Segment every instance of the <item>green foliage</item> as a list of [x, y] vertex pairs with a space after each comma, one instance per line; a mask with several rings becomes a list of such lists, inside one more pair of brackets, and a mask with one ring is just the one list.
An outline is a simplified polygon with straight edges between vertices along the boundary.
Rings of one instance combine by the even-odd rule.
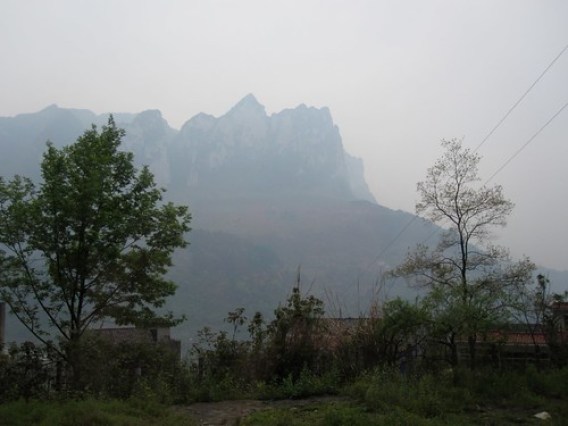
[[16, 177], [10, 181], [0, 180], [0, 299], [7, 302], [12, 312], [36, 338], [47, 344], [55, 335], [63, 344], [60, 353], [72, 367], [76, 384], [82, 386], [79, 369], [82, 365], [79, 341], [87, 329], [98, 321], [109, 317], [118, 324], [174, 324], [178, 322], [171, 314], [158, 315], [157, 311], [175, 291], [176, 285], [162, 277], [169, 266], [173, 250], [186, 244], [184, 238], [190, 219], [187, 208], [162, 202], [162, 190], [158, 189], [148, 168], [135, 170], [132, 153], [118, 151], [124, 131], [117, 128], [111, 116], [108, 123], [99, 133], [95, 126], [80, 136], [75, 144], [59, 149], [49, 143], [41, 165], [43, 181], [37, 188], [29, 179]]
[[8, 426], [21, 426], [34, 424], [40, 426], [74, 426], [78, 425], [87, 426], [142, 426], [161, 425], [170, 426], [195, 424], [184, 414], [177, 414], [165, 406], [148, 400], [142, 401], [138, 400], [120, 401], [116, 400], [108, 401], [89, 399], [83, 400], [56, 401], [42, 402], [38, 401], [28, 402], [18, 401], [0, 405], [0, 424]]
[[[543, 310], [543, 323], [547, 338], [547, 342], [551, 353], [551, 359], [554, 365], [558, 367], [564, 367], [568, 366], [568, 335], [565, 330], [566, 324], [561, 324], [567, 322], [565, 315], [559, 314], [554, 312], [555, 306], [562, 306], [566, 304], [568, 299], [568, 291], [563, 294], [552, 294], [547, 297], [543, 297], [543, 301], [545, 306]], [[544, 280], [548, 283], [548, 279]], [[539, 278], [543, 277], [539, 275]]]
[[9, 347], [7, 354], [0, 354], [0, 384], [0, 403], [21, 398], [28, 400], [32, 398], [39, 398], [45, 396], [49, 390], [50, 371], [53, 367], [50, 357], [50, 353], [43, 348], [30, 342], [25, 342], [19, 346], [13, 345]]
[[407, 411], [412, 412], [427, 418], [440, 416], [444, 409], [442, 405], [442, 400], [439, 394], [439, 386], [437, 386], [432, 377], [428, 375], [421, 377], [404, 377], [399, 374], [389, 370], [382, 370], [375, 373], [372, 380], [369, 384], [364, 396], [365, 405], [375, 411], [387, 414], [394, 407], [399, 407]]
[[[205, 392], [197, 392], [202, 399], [217, 399], [213, 394], [219, 385], [227, 383], [237, 385], [241, 393], [245, 387], [258, 389], [258, 383], [271, 384], [264, 387], [267, 393], [276, 392], [290, 397], [323, 392], [323, 388], [331, 388], [335, 386], [322, 385], [320, 378], [331, 372], [331, 363], [326, 357], [323, 342], [325, 327], [322, 320], [323, 310], [323, 302], [313, 296], [304, 297], [296, 286], [284, 306], [279, 306], [275, 311], [275, 319], [266, 327], [261, 313], [256, 313], [250, 320], [247, 327], [251, 341], [240, 341], [236, 339], [240, 327], [245, 325], [247, 318], [242, 307], [229, 313], [225, 321], [233, 325], [231, 338], [225, 331], [214, 332], [207, 327], [199, 331], [197, 341], [192, 347], [192, 369], [198, 389], [205, 389]], [[231, 390], [221, 387], [220, 394], [227, 395]]]
[[404, 376], [395, 371], [381, 369], [365, 375], [346, 388], [346, 393], [362, 403], [374, 413], [370, 424], [423, 424], [427, 425], [460, 424], [532, 424], [530, 418], [538, 411], [550, 411], [555, 424], [562, 424], [566, 411], [564, 401], [566, 393], [566, 370], [552, 370], [538, 373], [533, 367], [524, 372], [515, 371], [501, 372], [490, 370], [478, 370], [460, 369], [454, 372], [433, 374], [429, 373], [416, 376]]
[[234, 342], [239, 328], [246, 322], [247, 318], [244, 314], [245, 309], [241, 307], [236, 309], [235, 311], [229, 312], [227, 317], [225, 319], [226, 322], [232, 324], [233, 326], [232, 341]]
[[434, 418], [429, 419], [394, 406], [386, 413], [378, 413], [370, 411], [363, 406], [347, 402], [332, 402], [330, 403], [315, 403], [298, 408], [281, 408], [259, 411], [243, 419], [239, 425], [261, 425], [274, 426], [281, 425], [312, 426], [377, 426], [408, 425], [428, 426], [445, 425], [474, 425], [475, 423], [449, 415], [447, 419]]
[[275, 318], [268, 327], [269, 343], [267, 351], [271, 364], [272, 374], [279, 378], [283, 378], [291, 374], [295, 380], [305, 368], [315, 371], [318, 366], [319, 356], [322, 352], [320, 344], [322, 335], [325, 330], [325, 325], [321, 319], [324, 313], [323, 302], [312, 295], [305, 297], [301, 296], [299, 285], [295, 287], [285, 306], [278, 307], [275, 311]]
[[413, 303], [397, 298], [384, 304], [382, 308], [382, 314], [380, 318], [371, 318], [360, 322], [352, 340], [347, 344], [353, 349], [357, 351], [356, 358], [361, 360], [362, 364], [356, 369], [359, 371], [372, 368], [378, 365], [389, 366], [399, 366], [405, 369], [411, 369], [417, 353], [425, 340], [427, 327], [430, 321], [429, 313], [423, 304]]
[[229, 339], [226, 331], [213, 332], [209, 327], [205, 327], [198, 332], [198, 341], [192, 345], [192, 357], [194, 361], [193, 367], [199, 379], [222, 379], [228, 376], [232, 376], [236, 375], [246, 360], [248, 352], [248, 345], [244, 342]]
[[347, 405], [343, 406], [339, 406], [335, 406], [329, 407], [324, 410], [320, 424], [332, 426], [364, 426], [373, 424], [370, 420], [370, 415], [360, 407], [355, 407]]
[[379, 423], [373, 422], [372, 418], [363, 408], [344, 402], [333, 402], [328, 404], [316, 403], [299, 408], [283, 408], [260, 411], [249, 416], [239, 423], [246, 426], [259, 425], [276, 426], [283, 425], [310, 425], [333, 426], [355, 426], [374, 425]]
[[240, 422], [240, 426], [259, 426], [263, 425], [270, 426], [292, 426], [309, 424], [303, 419], [297, 419], [289, 410], [279, 409], [277, 410], [264, 410], [253, 414], [249, 416], [244, 420]]
[[230, 375], [226, 375], [222, 377], [207, 376], [202, 378], [197, 378], [192, 374], [188, 379], [189, 387], [183, 399], [186, 401], [214, 402], [227, 400], [248, 399], [253, 399], [258, 398], [258, 393], [254, 390], [253, 385], [238, 377], [234, 377]]
[[538, 371], [534, 366], [529, 366], [525, 372], [528, 388], [535, 394], [550, 398], [555, 398], [568, 399], [568, 367], [564, 367], [559, 369], [555, 369], [542, 371]]
[[449, 362], [455, 367], [458, 363], [456, 336], [467, 337], [469, 345], [469, 361], [472, 368], [476, 365], [476, 339], [498, 324], [509, 319], [515, 296], [522, 292], [531, 279], [535, 266], [527, 258], [515, 263], [511, 262], [506, 250], [490, 244], [491, 230], [496, 227], [504, 226], [514, 204], [506, 199], [499, 185], [489, 187], [479, 184], [478, 169], [480, 156], [461, 145], [460, 140], [441, 141], [446, 153], [427, 171], [426, 179], [417, 185], [420, 201], [415, 205], [417, 213], [446, 228], [436, 245], [431, 248], [422, 244], [409, 254], [404, 262], [393, 271], [393, 275], [411, 279], [414, 284], [428, 290], [425, 300], [432, 314], [433, 324], [432, 332], [437, 342], [450, 348]]
[[267, 330], [265, 329], [264, 318], [260, 312], [256, 312], [253, 317], [250, 321], [248, 326], [248, 330], [252, 345], [253, 352], [257, 352], [261, 350], [267, 334]]
[[418, 376], [403, 376], [394, 370], [380, 369], [365, 375], [344, 390], [356, 401], [309, 401], [297, 406], [286, 404], [278, 405], [274, 408], [255, 413], [243, 419], [240, 424], [249, 425], [277, 425], [281, 424], [304, 425], [421, 425], [427, 426], [497, 424], [502, 425], [525, 424], [541, 424], [540, 420], [533, 418], [534, 414], [541, 411], [548, 411], [552, 417], [550, 424], [565, 424], [567, 410], [564, 397], [542, 398], [540, 392], [548, 392], [556, 386], [554, 378], [558, 376], [558, 385], [567, 379], [565, 370], [551, 370], [539, 375], [541, 391], [533, 393], [530, 383], [538, 376], [531, 377], [532, 372], [496, 372], [489, 370], [472, 370], [463, 368], [457, 371], [458, 384], [454, 384], [453, 374], [426, 374]]
[[185, 382], [187, 378], [186, 368], [179, 360], [177, 354], [166, 347], [150, 344], [111, 344], [104, 342], [97, 342], [97, 346], [91, 346], [91, 357], [88, 363], [89, 368], [84, 373], [89, 384], [87, 391], [93, 394], [125, 399], [137, 395], [143, 397], [151, 396], [164, 404], [180, 401], [181, 393], [185, 391]]
[[260, 399], [299, 399], [317, 395], [331, 395], [339, 393], [341, 382], [336, 370], [331, 370], [325, 373], [317, 375], [307, 369], [303, 369], [298, 378], [294, 378], [291, 374], [281, 380], [276, 380], [266, 383], [259, 382], [254, 391], [254, 397]]
[[3, 384], [0, 388], [0, 403], [21, 399], [38, 399], [76, 397], [81, 398], [94, 395], [101, 397], [126, 399], [136, 396], [146, 399], [151, 398], [165, 404], [184, 401], [188, 394], [189, 370], [178, 360], [178, 354], [163, 346], [151, 344], [112, 344], [106, 341], [92, 338], [90, 335], [81, 340], [84, 365], [82, 369], [82, 377], [87, 386], [80, 390], [72, 390], [65, 388], [66, 372], [57, 354], [40, 345], [35, 345], [29, 342], [23, 344], [19, 347], [12, 346], [6, 355], [0, 356], [0, 379]]

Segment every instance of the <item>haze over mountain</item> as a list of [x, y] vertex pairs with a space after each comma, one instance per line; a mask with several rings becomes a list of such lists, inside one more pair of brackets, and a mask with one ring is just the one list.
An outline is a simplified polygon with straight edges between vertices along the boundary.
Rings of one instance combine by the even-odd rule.
[[246, 93], [253, 92], [270, 114], [301, 104], [330, 107], [348, 152], [365, 160], [366, 179], [371, 192], [382, 206], [413, 212], [416, 199], [416, 184], [441, 154], [440, 139], [463, 138], [466, 146], [483, 156], [479, 177], [501, 185], [516, 206], [506, 228], [496, 234], [497, 242], [510, 248], [515, 258], [527, 255], [549, 268], [568, 269], [565, 241], [568, 237], [568, 200], [563, 196], [568, 178], [567, 159], [568, 107], [559, 112], [568, 99], [568, 24], [568, 3], [564, 0], [533, 1], [513, 0], [492, 1], [434, 0], [339, 2], [315, 0], [298, 4], [288, 1], [141, 2], [137, 0], [114, 2], [59, 0], [52, 2], [3, 2], [0, 17], [1, 56], [0, 79], [0, 117], [39, 110], [52, 103], [68, 108], [84, 107], [96, 112], [160, 110], [171, 126], [179, 130], [187, 120], [203, 111], [220, 118]]
[[[217, 117], [201, 113], [186, 121], [179, 131], [170, 127], [159, 111], [149, 110], [136, 114], [113, 114], [118, 125], [126, 130], [123, 149], [135, 153], [135, 163], [149, 165], [159, 185], [167, 188], [166, 199], [189, 205], [193, 218], [189, 249], [176, 252], [171, 276], [180, 286], [169, 307], [188, 316], [190, 320], [177, 332], [187, 339], [191, 330], [209, 324], [219, 323], [228, 311], [240, 306], [269, 313], [289, 293], [300, 267], [304, 291], [311, 291], [326, 300], [330, 315], [355, 315], [367, 309], [380, 283], [380, 272], [399, 263], [410, 247], [427, 240], [437, 228], [421, 220], [416, 221], [399, 237], [400, 231], [410, 222], [411, 214], [386, 208], [377, 204], [364, 179], [362, 160], [351, 156], [344, 149], [340, 133], [328, 109], [300, 106], [269, 115], [253, 95], [247, 95], [224, 115]], [[99, 126], [106, 123], [109, 114], [97, 115], [88, 110], [64, 109], [53, 105], [35, 113], [0, 119], [0, 168], [4, 177], [19, 174], [38, 179], [41, 157], [48, 139], [58, 146], [70, 144], [93, 123]], [[385, 283], [390, 296], [412, 294], [401, 282], [394, 286]]]
[[328, 109], [309, 108], [304, 105], [267, 116], [265, 109], [252, 95], [247, 95], [227, 113], [218, 119], [201, 113], [185, 123], [173, 142], [171, 151], [172, 183], [175, 189], [208, 197], [235, 196], [255, 194], [261, 196], [314, 195], [342, 199], [357, 199], [375, 201], [364, 180], [362, 162], [352, 157], [344, 151], [340, 135]]

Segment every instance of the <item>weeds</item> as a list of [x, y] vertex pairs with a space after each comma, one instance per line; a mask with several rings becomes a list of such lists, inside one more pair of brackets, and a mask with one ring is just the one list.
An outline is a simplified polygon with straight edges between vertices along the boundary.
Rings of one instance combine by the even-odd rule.
[[126, 401], [120, 401], [116, 400], [108, 401], [89, 399], [77, 401], [73, 400], [65, 401], [35, 401], [29, 402], [17, 401], [0, 405], [0, 424], [4, 426], [34, 425], [45, 426], [96, 426], [100, 425], [117, 426], [156, 426], [161, 425], [172, 426], [193, 424], [187, 416], [176, 414], [166, 406], [150, 400], [133, 399]]

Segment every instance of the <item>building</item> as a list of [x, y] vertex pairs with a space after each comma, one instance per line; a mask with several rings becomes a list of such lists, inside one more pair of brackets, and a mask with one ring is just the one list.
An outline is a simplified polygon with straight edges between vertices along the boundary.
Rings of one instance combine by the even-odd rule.
[[113, 344], [146, 344], [159, 346], [170, 350], [180, 358], [181, 356], [181, 341], [171, 338], [169, 327], [142, 328], [143, 327], [117, 327], [115, 328], [103, 328], [90, 330], [94, 335], [104, 340]]

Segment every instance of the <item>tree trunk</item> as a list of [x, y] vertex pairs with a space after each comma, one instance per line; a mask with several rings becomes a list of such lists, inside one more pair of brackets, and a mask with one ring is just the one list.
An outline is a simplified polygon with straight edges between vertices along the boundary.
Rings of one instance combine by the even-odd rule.
[[70, 372], [70, 379], [68, 383], [72, 391], [82, 391], [84, 388], [82, 373], [83, 368], [82, 359], [82, 350], [80, 338], [77, 334], [72, 333], [71, 338], [67, 344], [66, 355], [67, 353], [67, 361]]
[[472, 371], [476, 368], [476, 356], [477, 342], [477, 338], [476, 333], [472, 335], [468, 336], [468, 340], [469, 358], [470, 358], [469, 362], [469, 366]]
[[457, 367], [459, 362], [458, 357], [457, 345], [455, 341], [455, 334], [452, 333], [451, 335], [449, 344], [451, 352], [450, 363], [452, 367], [453, 368]]

